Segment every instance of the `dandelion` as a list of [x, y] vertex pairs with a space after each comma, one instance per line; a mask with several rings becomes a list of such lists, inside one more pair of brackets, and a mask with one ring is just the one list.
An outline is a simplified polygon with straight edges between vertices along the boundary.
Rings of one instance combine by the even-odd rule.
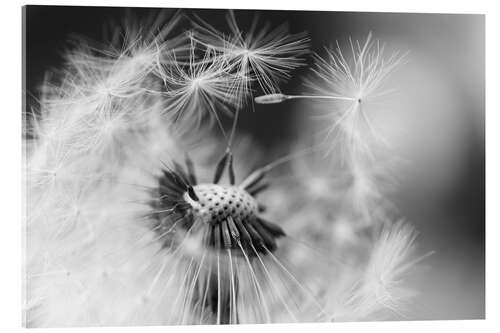
[[[231, 35], [223, 35], [204, 22], [194, 24], [194, 35], [171, 36], [178, 18], [163, 26], [158, 20], [152, 27], [164, 27], [154, 34], [146, 27], [131, 29], [121, 47], [86, 45], [71, 50], [67, 63], [51, 81], [45, 81], [39, 110], [35, 110], [27, 130], [34, 139], [26, 159], [27, 205], [25, 319], [28, 327], [115, 325], [228, 324], [354, 320], [370, 319], [386, 308], [400, 314], [400, 307], [411, 295], [401, 279], [414, 268], [414, 233], [410, 227], [384, 219], [387, 226], [379, 235], [380, 226], [375, 223], [353, 228], [352, 217], [358, 212], [343, 201], [361, 201], [376, 183], [354, 185], [361, 195], [343, 195], [344, 178], [331, 175], [332, 169], [315, 145], [305, 149], [289, 146], [290, 153], [254, 169], [261, 154], [253, 144], [247, 151], [238, 151], [238, 117], [253, 80], [272, 95], [257, 100], [263, 103], [296, 98], [277, 93], [277, 84], [299, 66], [308, 40], [302, 35], [290, 35], [284, 28], [256, 30], [256, 19], [247, 34], [240, 31], [233, 12], [228, 17]], [[216, 121], [223, 135], [223, 144], [210, 125]], [[232, 126], [226, 131], [222, 116], [232, 116]], [[343, 102], [351, 102], [352, 95], [346, 95]], [[222, 152], [222, 156], [214, 163], [212, 158]]]

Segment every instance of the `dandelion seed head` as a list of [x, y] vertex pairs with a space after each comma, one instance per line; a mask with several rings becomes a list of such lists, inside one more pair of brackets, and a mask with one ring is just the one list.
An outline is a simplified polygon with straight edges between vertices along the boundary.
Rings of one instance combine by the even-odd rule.
[[[205, 246], [217, 249], [232, 249], [238, 252], [247, 250], [251, 247], [265, 254], [265, 248], [273, 252], [276, 248], [276, 238], [286, 235], [280, 227], [259, 217], [259, 205], [254, 196], [263, 189], [258, 178], [248, 183], [237, 186], [233, 185], [221, 185], [214, 183], [196, 183], [197, 178], [192, 170], [187, 172], [179, 165], [175, 163], [175, 170], [169, 171], [165, 170], [159, 180], [158, 199], [152, 201], [153, 215], [156, 219], [152, 226], [158, 230], [161, 237], [165, 236], [167, 242], [176, 242], [171, 239], [169, 233], [175, 238], [173, 231], [176, 227], [191, 231], [197, 239], [203, 233]], [[248, 256], [254, 256], [250, 250]]]
[[[254, 145], [239, 159], [232, 137], [237, 126], [235, 122], [223, 156], [213, 170], [211, 162], [220, 142], [212, 133], [210, 123], [216, 122], [223, 128], [219, 117], [237, 115], [256, 84], [265, 92], [276, 93], [280, 82], [290, 77], [292, 70], [302, 65], [309, 41], [305, 34], [290, 34], [284, 25], [272, 30], [255, 22], [248, 32], [240, 31], [233, 12], [228, 17], [230, 34], [223, 34], [203, 22], [194, 24], [194, 31], [180, 36], [170, 36], [179, 17], [172, 18], [169, 23], [150, 26], [131, 26], [112, 43], [103, 45], [84, 41], [68, 53], [65, 65], [44, 83], [40, 106], [29, 130], [34, 138], [27, 165], [29, 191], [27, 225], [27, 317], [29, 326], [211, 324], [291, 322], [367, 316], [380, 304], [397, 307], [405, 297], [400, 281], [401, 273], [411, 266], [408, 231], [387, 231], [374, 246], [367, 262], [355, 261], [366, 256], [370, 241], [362, 237], [347, 213], [336, 211], [348, 207], [341, 199], [351, 202], [378, 193], [363, 168], [355, 172], [354, 195], [346, 195], [329, 164], [320, 164], [321, 173], [310, 166], [318, 160], [312, 159], [306, 167], [292, 175], [303, 185], [299, 191], [290, 191], [288, 186], [270, 185], [270, 169], [291, 158], [287, 157], [253, 170], [258, 154]], [[362, 90], [349, 87], [358, 109], [370, 102], [381, 75], [375, 69], [380, 61], [363, 55], [367, 76], [361, 82], [369, 82]], [[354, 265], [349, 267], [324, 260], [314, 245], [328, 245]], [[272, 104], [289, 96], [274, 93], [256, 101]], [[332, 310], [323, 294], [329, 289], [339, 306]], [[267, 197], [260, 194], [269, 189], [275, 192]]]
[[193, 187], [193, 190], [199, 200], [197, 201], [193, 200], [188, 193], [184, 193], [184, 198], [192, 207], [195, 213], [203, 217], [204, 222], [213, 224], [217, 222], [226, 219], [229, 215], [233, 218], [239, 218], [244, 221], [257, 217], [258, 205], [256, 200], [251, 195], [235, 186], [227, 186], [212, 184], [201, 184]]

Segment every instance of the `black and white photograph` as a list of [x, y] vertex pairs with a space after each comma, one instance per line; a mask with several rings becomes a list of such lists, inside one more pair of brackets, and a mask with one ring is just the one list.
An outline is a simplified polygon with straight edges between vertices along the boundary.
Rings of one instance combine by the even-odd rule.
[[29, 328], [324, 323], [354, 322], [453, 320], [485, 319], [485, 14], [243, 9], [112, 7], [28, 5], [22, 7], [23, 51], [22, 168], [23, 208], [22, 325]]

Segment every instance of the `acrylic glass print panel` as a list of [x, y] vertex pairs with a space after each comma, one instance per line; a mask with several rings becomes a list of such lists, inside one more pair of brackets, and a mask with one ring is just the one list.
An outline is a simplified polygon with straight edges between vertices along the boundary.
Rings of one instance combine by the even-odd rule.
[[24, 292], [24, 320], [27, 327], [274, 323], [484, 318], [484, 16], [478, 15], [136, 8], [27, 6], [23, 8], [25, 41], [24, 173], [25, 177]]

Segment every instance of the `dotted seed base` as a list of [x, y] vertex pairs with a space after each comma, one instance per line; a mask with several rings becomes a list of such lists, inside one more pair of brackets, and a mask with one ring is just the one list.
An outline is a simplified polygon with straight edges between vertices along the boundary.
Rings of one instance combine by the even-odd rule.
[[254, 218], [258, 211], [258, 205], [256, 200], [244, 190], [236, 186], [228, 186], [212, 184], [202, 184], [194, 186], [194, 190], [200, 201], [195, 201], [190, 198], [186, 192], [184, 199], [192, 205], [195, 214], [202, 217], [205, 222], [214, 224], [223, 221], [230, 215], [234, 218], [238, 218], [243, 221]]

